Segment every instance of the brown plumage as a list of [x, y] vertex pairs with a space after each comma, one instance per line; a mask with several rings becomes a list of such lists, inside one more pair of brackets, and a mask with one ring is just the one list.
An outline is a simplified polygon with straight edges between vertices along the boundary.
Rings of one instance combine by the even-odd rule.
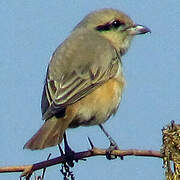
[[70, 36], [57, 48], [52, 57], [48, 67], [47, 75], [42, 98], [42, 114], [45, 121], [44, 125], [39, 130], [25, 145], [24, 148], [35, 149], [41, 149], [61, 143], [64, 133], [67, 128], [74, 128], [80, 126], [97, 125], [105, 122], [110, 116], [116, 112], [120, 102], [125, 82], [122, 69], [121, 57], [127, 50], [134, 35], [149, 32], [149, 29], [139, 25], [135, 25], [129, 17], [120, 11], [112, 9], [103, 9], [92, 13], [85, 17], [75, 28]]

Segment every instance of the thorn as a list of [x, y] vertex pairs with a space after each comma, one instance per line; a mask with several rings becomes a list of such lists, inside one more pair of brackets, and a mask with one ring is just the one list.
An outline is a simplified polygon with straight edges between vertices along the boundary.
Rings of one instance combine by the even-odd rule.
[[49, 153], [47, 160], [49, 160], [51, 155], [53, 154]]
[[61, 156], [65, 154], [64, 153], [59, 143], [58, 145]]
[[[43, 180], [45, 175], [46, 168], [43, 168], [43, 172], [41, 177], [39, 177]], [[49, 153], [47, 160], [49, 160], [51, 155], [51, 153]]]
[[90, 138], [88, 136], [88, 140], [92, 149], [94, 148], [94, 146]]

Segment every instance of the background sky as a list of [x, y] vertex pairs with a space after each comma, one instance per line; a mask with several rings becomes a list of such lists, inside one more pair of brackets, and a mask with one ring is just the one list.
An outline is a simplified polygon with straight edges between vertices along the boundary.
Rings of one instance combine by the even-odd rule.
[[[25, 0], [1, 0], [0, 3], [0, 117], [0, 166], [30, 164], [46, 159], [50, 151], [53, 157], [60, 155], [57, 147], [49, 148], [45, 150], [35, 151], [23, 150], [24, 143], [39, 129], [42, 124], [40, 106], [41, 95], [47, 66], [50, 57], [57, 46], [68, 36], [75, 25], [87, 14], [93, 10], [107, 7], [116, 8], [125, 12], [137, 23], [145, 25], [151, 29], [153, 33], [135, 37], [129, 52], [123, 57], [124, 71], [127, 83], [122, 102], [116, 115], [109, 120], [105, 125], [106, 128], [122, 149], [133, 148], [159, 150], [162, 143], [161, 129], [172, 120], [180, 124], [180, 52], [179, 48], [180, 40], [180, 0], [140, 0], [136, 1], [128, 0], [98, 0], [53, 0], [49, 1], [39, 0], [23, 1]], [[144, 179], [149, 180], [159, 180], [164, 178], [161, 159], [137, 157], [126, 157], [122, 162], [119, 158], [110, 162], [103, 157], [92, 157], [85, 162], [81, 162], [75, 165], [73, 171], [76, 179], [81, 180], [85, 179], [90, 180], [94, 179], [99, 180], [116, 180], [120, 179], [127, 180], [131, 179], [138, 180]], [[88, 135], [97, 147], [105, 148], [109, 146], [108, 141], [98, 127], [93, 127], [85, 128], [81, 127], [73, 130], [68, 130], [68, 138], [72, 148], [76, 151], [82, 151], [86, 150], [90, 147], [87, 140]], [[59, 165], [47, 169], [45, 179], [61, 179], [63, 178], [59, 171]], [[20, 173], [12, 173], [10, 174], [0, 174], [0, 179], [7, 180], [14, 180], [19, 178]]]

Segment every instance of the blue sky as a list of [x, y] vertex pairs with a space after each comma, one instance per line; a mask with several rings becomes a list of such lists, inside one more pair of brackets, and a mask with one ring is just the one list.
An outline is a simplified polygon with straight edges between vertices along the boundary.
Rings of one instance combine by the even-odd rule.
[[[50, 56], [58, 45], [68, 36], [75, 25], [87, 14], [93, 10], [107, 7], [116, 8], [125, 12], [137, 23], [145, 25], [151, 29], [153, 33], [136, 37], [133, 42], [131, 47], [128, 52], [123, 58], [124, 73], [126, 78], [127, 83], [121, 104], [119, 109], [115, 116], [110, 119], [104, 126], [114, 138], [122, 149], [131, 148], [150, 149], [159, 150], [161, 146], [161, 129], [173, 119], [180, 124], [180, 53], [179, 49], [180, 39], [179, 35], [180, 19], [180, 0], [140, 0], [136, 1], [128, 0], [105, 0], [101, 1], [95, 0], [71, 0], [67, 1], [53, 0], [49, 1], [37, 0], [26, 1], [22, 0], [0, 0], [0, 20], [1, 24], [0, 31], [0, 113], [1, 117], [0, 134], [1, 149], [0, 152], [0, 166], [11, 165], [29, 164], [43, 160], [45, 160], [51, 151], [53, 158], [59, 155], [57, 147], [50, 148], [40, 151], [33, 151], [23, 150], [23, 145], [39, 128], [42, 124], [40, 106], [41, 95], [47, 66]], [[158, 180], [164, 178], [162, 166], [162, 160], [153, 158], [133, 157], [127, 157], [122, 161], [118, 159], [112, 161], [108, 161], [103, 157], [93, 157], [84, 162], [78, 163], [73, 169], [76, 179], [96, 180], [102, 179], [106, 180], [111, 179], [138, 180], [142, 179], [151, 180]], [[108, 147], [108, 142], [98, 127], [81, 128], [81, 127], [73, 130], [68, 130], [68, 138], [72, 148], [76, 151], [82, 151], [90, 148], [87, 139], [88, 135], [97, 147]], [[46, 179], [62, 179], [58, 165], [47, 169]], [[10, 174], [0, 174], [0, 179], [10, 180], [18, 179], [20, 173], [14, 173]]]

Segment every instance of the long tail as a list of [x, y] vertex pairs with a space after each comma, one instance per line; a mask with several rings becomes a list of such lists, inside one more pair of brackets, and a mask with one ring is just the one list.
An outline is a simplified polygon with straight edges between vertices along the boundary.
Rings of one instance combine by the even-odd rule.
[[52, 118], [46, 121], [45, 122], [43, 125], [36, 133], [24, 146], [24, 148], [33, 150], [46, 148], [47, 147], [53, 146], [58, 144], [62, 142], [64, 132], [67, 127], [65, 127], [65, 123], [64, 123], [63, 119], [57, 119], [56, 117], [52, 117]]

